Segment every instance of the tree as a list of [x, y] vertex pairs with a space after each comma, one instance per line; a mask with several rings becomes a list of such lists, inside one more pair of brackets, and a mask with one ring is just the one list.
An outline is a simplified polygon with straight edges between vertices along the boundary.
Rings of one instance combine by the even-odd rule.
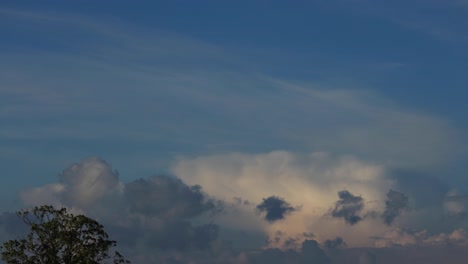
[[96, 221], [83, 215], [77, 215], [69, 214], [65, 208], [57, 209], [51, 206], [45, 205], [28, 210], [22, 211], [16, 213], [31, 230], [25, 239], [6, 241], [0, 249], [2, 258], [7, 264], [70, 264], [131, 263], [116, 251], [111, 253], [110, 248], [116, 246], [116, 241], [108, 240], [108, 234], [104, 231], [103, 226]]

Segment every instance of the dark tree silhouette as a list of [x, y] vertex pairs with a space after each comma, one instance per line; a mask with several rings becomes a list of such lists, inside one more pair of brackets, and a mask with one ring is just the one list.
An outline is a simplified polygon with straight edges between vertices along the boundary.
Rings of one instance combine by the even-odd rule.
[[70, 264], [131, 263], [116, 251], [112, 252], [110, 248], [116, 246], [116, 241], [109, 240], [108, 235], [104, 230], [102, 225], [96, 221], [83, 215], [77, 215], [69, 214], [65, 208], [57, 209], [51, 206], [45, 205], [28, 210], [22, 211], [16, 213], [31, 230], [25, 239], [6, 241], [0, 249], [2, 258], [7, 264]]

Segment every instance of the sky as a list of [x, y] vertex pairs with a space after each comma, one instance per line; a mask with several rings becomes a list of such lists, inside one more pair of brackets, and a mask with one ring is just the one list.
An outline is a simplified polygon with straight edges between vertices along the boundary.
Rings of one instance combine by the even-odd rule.
[[13, 211], [47, 203], [93, 217], [108, 227], [110, 235], [116, 237], [122, 252], [135, 263], [349, 263], [463, 263], [468, 242], [468, 182], [466, 175], [468, 160], [468, 122], [466, 118], [468, 91], [468, 2], [463, 0], [370, 1], [366, 0], [260, 1], [137, 1], [0, 1], [0, 172], [0, 240], [15, 237]]

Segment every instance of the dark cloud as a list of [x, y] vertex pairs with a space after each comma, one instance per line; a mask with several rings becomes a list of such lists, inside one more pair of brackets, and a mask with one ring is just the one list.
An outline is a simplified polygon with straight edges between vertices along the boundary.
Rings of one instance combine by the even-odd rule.
[[149, 239], [149, 246], [164, 250], [173, 249], [177, 250], [200, 249], [205, 249], [209, 247], [213, 241], [217, 239], [219, 231], [219, 227], [214, 224], [206, 224], [198, 226], [193, 226], [189, 221], [177, 221], [164, 225], [164, 227], [152, 233]]
[[376, 255], [368, 251], [364, 251], [359, 257], [359, 264], [377, 264], [377, 260]]
[[286, 263], [291, 264], [306, 264], [310, 263], [319, 264], [327, 264], [331, 263], [331, 260], [320, 246], [318, 242], [314, 240], [306, 240], [301, 244], [299, 251], [289, 249], [285, 250], [281, 250], [277, 248], [272, 248], [260, 251], [261, 252], [251, 252], [248, 263], [252, 264], [275, 263], [282, 264]]
[[408, 207], [408, 197], [404, 194], [400, 192], [392, 190], [388, 190], [390, 191], [385, 195], [387, 195], [387, 199], [385, 202], [385, 210], [383, 214], [382, 213], [382, 217], [384, 221], [387, 225], [391, 225], [397, 216], [399, 216], [402, 210]]
[[336, 249], [346, 247], [346, 244], [342, 237], [336, 237], [335, 239], [327, 240], [325, 240], [323, 244], [324, 248], [329, 249]]
[[303, 241], [309, 239], [311, 239], [315, 237], [313, 233], [308, 232], [304, 232], [299, 234], [289, 234], [280, 230], [277, 230], [272, 237], [269, 237], [266, 241], [266, 247], [271, 248], [277, 247], [283, 249], [288, 249], [299, 250], [301, 247]]
[[338, 191], [339, 201], [335, 202], [335, 206], [331, 212], [331, 216], [338, 218], [344, 218], [345, 222], [351, 225], [356, 224], [362, 220], [362, 217], [358, 215], [360, 211], [364, 208], [364, 203], [363, 198], [359, 196], [355, 196], [346, 190]]
[[285, 235], [285, 233], [280, 230], [278, 230], [277, 232], [276, 230], [274, 237], [271, 239], [267, 240], [267, 245], [273, 244], [277, 244], [282, 240]]
[[179, 179], [171, 176], [160, 175], [145, 179], [140, 179], [130, 183], [125, 186], [125, 197], [131, 212], [149, 216], [156, 216], [165, 220], [176, 219], [185, 219], [197, 216], [205, 212], [212, 211], [219, 209], [215, 202], [202, 193], [200, 186], [188, 186]]
[[293, 250], [288, 250], [284, 251], [277, 248], [268, 249], [264, 250], [258, 253], [254, 252], [250, 254], [248, 264], [261, 264], [265, 263], [280, 264], [289, 263], [293, 264], [294, 263], [298, 263], [300, 255], [299, 253]]
[[390, 264], [412, 264], [416, 263], [433, 264], [444, 264], [448, 263], [453, 264], [465, 264], [468, 256], [468, 251], [462, 247], [454, 247], [450, 246], [446, 247], [428, 246], [408, 247], [378, 248], [362, 248], [346, 249], [342, 250], [339, 258], [334, 259], [333, 263], [342, 264]]
[[289, 248], [294, 249], [298, 247], [300, 240], [300, 238], [296, 237], [289, 237], [284, 241], [283, 246], [285, 248]]
[[135, 247], [145, 236], [149, 232], [141, 228], [136, 225], [126, 226], [122, 226], [116, 225], [112, 219], [104, 219], [100, 222], [105, 226], [106, 231], [112, 239], [118, 241], [118, 246], [120, 247], [129, 249]]
[[448, 192], [449, 188], [447, 184], [443, 182], [438, 178], [422, 173], [415, 171], [403, 170], [393, 170], [389, 172], [389, 178], [396, 181], [396, 188], [403, 193], [410, 197], [415, 208], [419, 209], [428, 208], [441, 207]]
[[204, 250], [194, 249], [183, 251], [152, 249], [151, 253], [141, 254], [137, 255], [131, 259], [132, 263], [139, 264], [155, 263], [162, 264], [187, 264], [191, 263], [195, 264], [197, 263], [202, 264], [249, 264], [246, 253], [224, 248], [218, 249], [208, 249]]
[[264, 198], [261, 204], [257, 205], [256, 209], [261, 213], [265, 213], [264, 219], [270, 223], [275, 221], [284, 219], [287, 215], [297, 210], [298, 209], [293, 207], [287, 202], [282, 198], [275, 196], [271, 196], [267, 198]]
[[222, 205], [204, 194], [200, 186], [189, 186], [179, 179], [175, 177], [164, 175], [160, 175], [145, 179], [140, 179], [129, 183], [125, 185], [124, 200], [128, 205], [128, 210], [134, 215], [137, 220], [128, 227], [143, 235], [138, 240], [140, 244], [142, 242], [150, 248], [165, 250], [174, 250], [183, 251], [195, 249], [200, 250], [207, 249], [218, 239], [219, 231], [219, 226], [212, 223], [195, 225], [191, 220], [207, 213], [213, 213], [222, 210]]
[[302, 243], [301, 252], [301, 257], [299, 263], [305, 263], [327, 264], [332, 263], [330, 259], [326, 254], [320, 247], [317, 241], [313, 240], [307, 240], [307, 239]]
[[[200, 251], [209, 249], [215, 242], [219, 244], [219, 226], [211, 222], [213, 215], [224, 208], [222, 203], [207, 196], [199, 185], [190, 186], [174, 176], [160, 175], [127, 183], [120, 182], [117, 174], [108, 163], [96, 156], [71, 165], [60, 175], [58, 183], [41, 186], [24, 192], [22, 198], [28, 206], [38, 205], [46, 203], [58, 206], [66, 206], [74, 212], [83, 213], [100, 221], [105, 227], [111, 238], [118, 241], [123, 253], [128, 252], [137, 252], [125, 254], [129, 256], [152, 255], [152, 251], [165, 252], [180, 252], [179, 255], [194, 250]], [[3, 229], [16, 230], [16, 224], [21, 225], [21, 220], [14, 216], [5, 214], [0, 216], [0, 224]], [[9, 239], [7, 235], [1, 236]]]
[[242, 205], [250, 205], [250, 202], [247, 200], [243, 199], [240, 197], [234, 197], [233, 200], [235, 205], [241, 206]]

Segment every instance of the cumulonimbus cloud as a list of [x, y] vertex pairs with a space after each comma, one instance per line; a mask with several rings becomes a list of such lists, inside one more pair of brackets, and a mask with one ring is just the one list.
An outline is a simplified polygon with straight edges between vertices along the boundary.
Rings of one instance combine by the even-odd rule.
[[[265, 263], [268, 259], [280, 263], [300, 263], [313, 260], [317, 263], [327, 263], [343, 254], [351, 254], [353, 248], [361, 246], [372, 247], [388, 247], [414, 245], [441, 247], [449, 245], [466, 245], [467, 239], [464, 229], [460, 228], [447, 232], [432, 232], [428, 230], [413, 231], [398, 227], [399, 222], [419, 221], [399, 212], [407, 207], [407, 199], [404, 194], [391, 190], [395, 183], [383, 173], [384, 168], [350, 158], [336, 158], [320, 152], [306, 157], [287, 152], [274, 152], [260, 155], [240, 154], [199, 158], [195, 160], [179, 160], [173, 170], [180, 177], [161, 175], [140, 179], [127, 183], [120, 182], [118, 173], [101, 158], [89, 158], [71, 165], [60, 175], [58, 182], [22, 191], [21, 197], [26, 207], [46, 203], [70, 208], [74, 212], [85, 213], [95, 217], [106, 226], [113, 237], [141, 263], [154, 262], [168, 263], [175, 260], [189, 262], [212, 258], [214, 263]], [[232, 234], [254, 232], [263, 234], [268, 241], [262, 249], [235, 251], [225, 240], [236, 239], [225, 234], [228, 229]], [[399, 217], [402, 221], [388, 225], [379, 217], [370, 217], [374, 215], [379, 216]], [[11, 225], [11, 216], [0, 217], [0, 225]], [[246, 201], [258, 201], [257, 197], [263, 197], [258, 205]], [[460, 200], [453, 195], [447, 201]], [[256, 210], [264, 214], [261, 220]], [[407, 212], [413, 215], [417, 208]], [[273, 197], [265, 193], [276, 193]], [[340, 198], [336, 202], [336, 192]]]
[[124, 245], [134, 247], [138, 244], [151, 248], [166, 250], [206, 249], [218, 238], [219, 230], [218, 225], [211, 223], [201, 223], [195, 224], [190, 220], [210, 212], [215, 213], [222, 210], [222, 205], [208, 197], [202, 190], [200, 186], [189, 186], [174, 176], [159, 175], [126, 183], [120, 181], [118, 175], [107, 162], [100, 158], [92, 157], [71, 165], [61, 174], [57, 183], [25, 190], [20, 194], [25, 206], [32, 206], [44, 204], [67, 207], [73, 212], [93, 215], [102, 221], [109, 228], [110, 232], [123, 240]]
[[342, 237], [337, 237], [334, 239], [327, 239], [323, 244], [323, 246], [327, 249], [335, 249], [339, 248], [346, 247], [346, 244]]

